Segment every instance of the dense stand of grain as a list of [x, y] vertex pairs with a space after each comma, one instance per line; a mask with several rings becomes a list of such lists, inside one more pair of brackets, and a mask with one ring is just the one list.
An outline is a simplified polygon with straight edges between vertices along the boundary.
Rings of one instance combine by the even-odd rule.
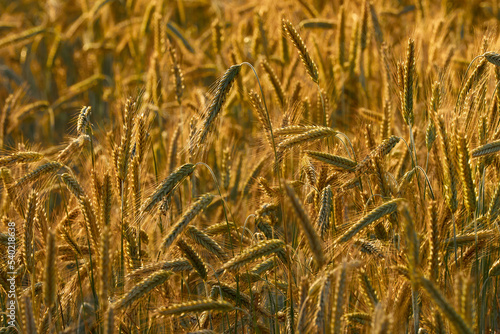
[[[500, 2], [490, 0], [444, 1], [295, 0], [285, 1], [101, 0], [57, 1], [16, 0], [0, 3], [0, 301], [0, 333], [325, 333], [500, 333], [500, 246], [500, 48], [499, 39]], [[9, 273], [14, 271], [17, 300], [14, 329], [8, 327]], [[13, 269], [7, 255], [16, 244]]]

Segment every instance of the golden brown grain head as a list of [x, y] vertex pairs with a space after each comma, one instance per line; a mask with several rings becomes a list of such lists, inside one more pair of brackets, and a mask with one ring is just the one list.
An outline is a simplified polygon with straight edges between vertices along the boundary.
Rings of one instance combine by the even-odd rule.
[[291, 22], [283, 18], [282, 21], [282, 28], [284, 33], [286, 33], [294, 45], [305, 67], [308, 74], [313, 82], [318, 83], [319, 79], [318, 69], [316, 65], [312, 59], [306, 46], [301, 37]]

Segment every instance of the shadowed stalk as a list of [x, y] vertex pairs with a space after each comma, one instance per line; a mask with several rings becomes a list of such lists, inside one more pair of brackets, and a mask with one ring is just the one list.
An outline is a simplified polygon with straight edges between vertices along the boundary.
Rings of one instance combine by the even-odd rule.
[[124, 248], [124, 180], [121, 180], [121, 184], [120, 189], [121, 189], [120, 196], [121, 200], [120, 219], [120, 232], [121, 230], [120, 237], [120, 265], [117, 286], [123, 290], [124, 284], [125, 261]]
[[[216, 186], [223, 205], [223, 210], [226, 223], [228, 236], [233, 257], [234, 257], [234, 247], [233, 247], [229, 221], [228, 216], [228, 210], [227, 203], [222, 195], [219, 184], [215, 175], [213, 171], [205, 162], [199, 162], [194, 165], [195, 167], [199, 165], [205, 166], [209, 171]], [[239, 274], [236, 275], [237, 293], [237, 306], [241, 305], [240, 304], [239, 281]], [[236, 324], [237, 322], [238, 314], [238, 310], [236, 310]], [[243, 248], [240, 238], [240, 249], [244, 249]], [[235, 326], [236, 331], [237, 326]]]
[[317, 83], [318, 93], [320, 97], [322, 107], [323, 115], [323, 126], [328, 126], [327, 121], [326, 109], [323, 94], [321, 88], [319, 84], [320, 83]]
[[[498, 54], [497, 54], [493, 52], [484, 52], [486, 53], [477, 56], [472, 59], [467, 68], [461, 82], [460, 86], [459, 91], [461, 91], [465, 82], [466, 78], [467, 80], [467, 75], [470, 68], [475, 61], [477, 59], [482, 57], [486, 58], [489, 62], [494, 64], [498, 67]], [[458, 109], [458, 105], [460, 101], [458, 97], [456, 103], [455, 107], [455, 111], [456, 113]], [[498, 83], [495, 88], [495, 91], [498, 86]]]
[[[279, 190], [280, 196], [280, 202], [282, 215], [282, 219], [284, 231], [284, 237], [285, 245], [288, 245], [288, 230], [286, 221], [285, 217], [285, 213], [283, 201], [283, 187], [281, 177], [281, 170], [279, 166], [279, 160], [277, 152], [275, 140], [271, 123], [269, 113], [264, 94], [259, 77], [255, 69], [249, 62], [244, 62], [240, 65], [246, 65], [250, 67], [254, 74], [258, 84], [261, 94], [267, 120], [269, 127], [275, 161], [275, 171], [278, 181]], [[293, 276], [291, 266], [291, 258], [289, 252], [288, 247], [285, 247], [285, 251], [288, 265], [288, 283], [289, 281], [288, 294], [290, 299], [290, 303], [293, 313], [293, 290], [291, 277]], [[292, 321], [292, 329], [294, 326], [293, 319]]]
[[457, 242], [456, 224], [455, 219], [455, 213], [452, 212], [452, 217], [453, 233], [454, 251], [455, 258], [455, 262], [458, 266], [458, 259]]

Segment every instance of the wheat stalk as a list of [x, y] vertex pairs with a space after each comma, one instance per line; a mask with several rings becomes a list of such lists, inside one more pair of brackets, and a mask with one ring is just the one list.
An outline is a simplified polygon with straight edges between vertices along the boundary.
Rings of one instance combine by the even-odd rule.
[[100, 286], [99, 297], [101, 305], [102, 310], [106, 310], [108, 305], [108, 295], [110, 290], [110, 286], [109, 282], [111, 277], [111, 273], [110, 248], [110, 234], [108, 225], [104, 225], [101, 241], [100, 250], [100, 262], [99, 266], [100, 278]]
[[107, 334], [111, 334], [115, 333], [115, 328], [114, 321], [115, 323], [114, 314], [114, 309], [110, 307], [107, 311], [105, 315], [104, 326], [104, 333]]

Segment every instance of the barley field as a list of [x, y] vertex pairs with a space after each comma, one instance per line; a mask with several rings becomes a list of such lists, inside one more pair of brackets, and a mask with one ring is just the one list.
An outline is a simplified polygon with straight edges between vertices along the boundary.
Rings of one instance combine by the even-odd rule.
[[500, 84], [499, 1], [365, 0], [218, 1], [214, 0], [0, 0], [0, 333], [200, 333], [343, 333], [500, 333]]

